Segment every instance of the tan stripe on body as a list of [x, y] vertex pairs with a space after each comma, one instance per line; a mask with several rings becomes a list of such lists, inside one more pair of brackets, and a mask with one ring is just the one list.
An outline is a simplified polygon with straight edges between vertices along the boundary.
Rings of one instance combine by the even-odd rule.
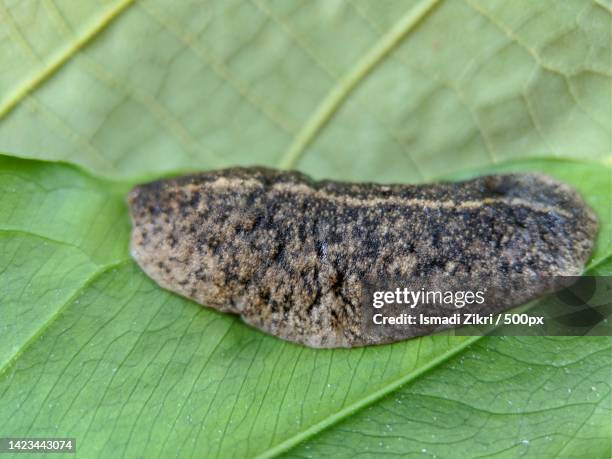
[[[470, 200], [458, 202], [451, 200], [437, 200], [418, 198], [401, 198], [394, 196], [390, 196], [382, 198], [360, 198], [330, 193], [323, 190], [313, 188], [305, 184], [297, 184], [289, 182], [277, 182], [269, 188], [274, 191], [302, 194], [342, 204], [363, 207], [373, 207], [392, 204], [402, 206], [410, 206], [420, 208], [466, 210], [482, 208], [487, 205], [504, 204], [511, 207], [520, 206], [539, 213], [555, 213], [568, 218], [573, 217], [570, 213], [560, 207], [548, 205], [519, 198], [490, 197], [479, 200]], [[262, 183], [255, 179], [247, 179], [220, 177], [213, 181], [200, 184], [186, 184], [187, 189], [192, 192], [199, 190], [203, 187], [211, 189], [228, 189], [263, 188]]]

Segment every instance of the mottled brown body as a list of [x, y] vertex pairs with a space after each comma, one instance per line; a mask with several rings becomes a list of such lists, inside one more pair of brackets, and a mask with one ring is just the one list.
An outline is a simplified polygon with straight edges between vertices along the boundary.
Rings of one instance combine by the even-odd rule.
[[[239, 314], [247, 323], [281, 338], [315, 347], [348, 347], [387, 342], [430, 333], [432, 329], [405, 326], [398, 334], [377, 336], [364, 330], [366, 283], [394, 279], [389, 288], [400, 287], [478, 290], [484, 281], [503, 292], [494, 307], [499, 310], [523, 303], [551, 289], [550, 277], [579, 274], [591, 253], [598, 221], [574, 189], [541, 174], [517, 174], [482, 177], [467, 182], [426, 185], [384, 185], [314, 181], [300, 173], [258, 168], [233, 168], [149, 183], [135, 188], [128, 197], [133, 225], [131, 253], [143, 270], [163, 287], [218, 310]], [[469, 278], [474, 285], [464, 285]]]

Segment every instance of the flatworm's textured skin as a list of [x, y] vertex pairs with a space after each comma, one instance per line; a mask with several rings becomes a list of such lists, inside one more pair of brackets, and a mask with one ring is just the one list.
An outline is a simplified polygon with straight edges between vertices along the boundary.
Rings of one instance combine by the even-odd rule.
[[484, 283], [501, 292], [485, 313], [521, 304], [551, 289], [550, 278], [579, 274], [590, 255], [598, 225], [594, 214], [573, 188], [540, 174], [518, 174], [487, 176], [463, 182], [422, 185], [387, 185], [313, 180], [300, 173], [258, 168], [233, 168], [149, 183], [132, 189], [128, 199], [133, 226], [131, 253], [143, 270], [161, 286], [218, 310], [239, 314], [247, 323], [281, 338], [314, 347], [348, 347], [383, 343], [430, 333], [433, 329], [406, 326], [390, 335], [371, 333], [362, 326], [369, 306], [362, 301], [368, 284], [394, 280], [384, 287], [438, 288], [442, 290], [478, 290]]

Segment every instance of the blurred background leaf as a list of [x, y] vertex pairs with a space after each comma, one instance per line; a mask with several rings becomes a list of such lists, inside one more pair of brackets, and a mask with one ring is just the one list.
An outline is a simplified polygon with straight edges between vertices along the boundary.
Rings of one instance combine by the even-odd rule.
[[69, 166], [2, 157], [0, 169], [0, 435], [77, 435], [82, 456], [272, 456], [286, 451], [295, 456], [465, 455], [609, 457], [611, 453], [610, 338], [465, 338], [443, 334], [380, 347], [352, 350], [316, 351], [284, 343], [158, 288], [130, 261], [127, 249], [129, 223], [123, 198], [134, 182], [182, 171], [245, 164], [296, 167], [317, 177], [405, 182], [470, 176], [488, 171], [539, 170], [575, 185], [597, 212], [602, 225], [591, 266], [599, 274], [611, 274], [612, 170], [612, 14], [606, 1], [334, 1], [261, 0], [202, 2], [136, 1], [0, 0], [0, 150], [15, 156], [68, 162], [87, 170], [93, 177]]
[[309, 2], [277, 0], [174, 2], [160, 0], [82, 1], [3, 0], [0, 7], [0, 61], [4, 63], [0, 79], [0, 150], [24, 156], [72, 161], [98, 174], [121, 177], [149, 176], [172, 171], [256, 163], [299, 167], [318, 176], [391, 181], [421, 180], [463, 168], [529, 156], [584, 158], [611, 163], [611, 125], [612, 27], [609, 2], [579, 0], [557, 1], [457, 1], [417, 0], [409, 1], [325, 0]]

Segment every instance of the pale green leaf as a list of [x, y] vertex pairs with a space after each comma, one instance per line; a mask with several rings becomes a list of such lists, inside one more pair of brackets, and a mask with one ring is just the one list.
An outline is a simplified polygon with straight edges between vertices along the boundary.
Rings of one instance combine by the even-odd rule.
[[611, 161], [612, 16], [609, 1], [517, 1], [491, 0], [329, 1], [229, 0], [205, 2], [156, 0], [132, 0], [63, 2], [27, 0], [4, 0], [0, 5], [0, 62], [4, 63], [0, 79], [0, 150], [28, 157], [69, 160], [99, 174], [130, 177], [235, 164], [259, 163], [298, 166], [316, 175], [400, 181], [419, 180], [464, 168], [528, 156], [550, 156]]

